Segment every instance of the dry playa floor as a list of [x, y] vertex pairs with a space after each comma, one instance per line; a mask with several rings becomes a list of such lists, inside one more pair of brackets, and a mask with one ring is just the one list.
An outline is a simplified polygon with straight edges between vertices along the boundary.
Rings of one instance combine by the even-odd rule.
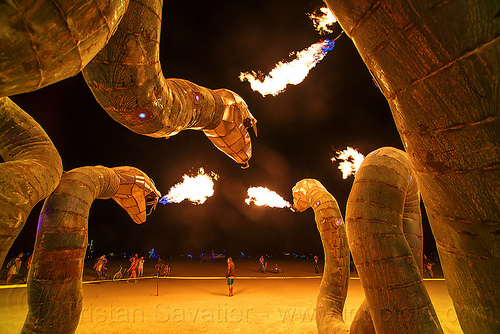
[[[257, 273], [254, 264], [236, 262], [237, 274], [234, 286], [234, 297], [228, 297], [226, 283], [224, 278], [225, 266], [224, 262], [201, 264], [192, 262], [172, 264], [172, 278], [157, 278], [153, 277], [138, 279], [136, 283], [132, 281], [106, 281], [90, 282], [83, 285], [84, 293], [84, 303], [77, 334], [103, 333], [288, 333], [317, 333], [314, 315], [317, 294], [319, 289], [320, 277], [315, 275], [310, 263], [285, 263], [281, 274]], [[26, 299], [26, 286], [10, 287], [2, 286], [0, 292], [0, 334], [20, 333], [28, 309]], [[445, 333], [462, 333], [450, 298], [444, 280], [426, 280], [425, 282]], [[343, 317], [347, 323], [351, 322], [364, 297], [359, 279], [351, 278]], [[84, 280], [92, 279], [92, 271], [86, 268]], [[145, 275], [151, 274], [151, 270], [146, 270]], [[116, 270], [108, 270], [112, 274]]]

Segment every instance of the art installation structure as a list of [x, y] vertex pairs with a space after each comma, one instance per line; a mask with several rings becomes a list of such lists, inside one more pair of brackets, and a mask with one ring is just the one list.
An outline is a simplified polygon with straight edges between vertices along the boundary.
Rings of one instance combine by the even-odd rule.
[[40, 216], [32, 263], [29, 271], [28, 284], [28, 303], [29, 309], [22, 333], [74, 333], [78, 325], [83, 301], [82, 282], [85, 254], [88, 243], [88, 219], [90, 207], [95, 199], [105, 199], [112, 198], [125, 209], [136, 223], [143, 223], [146, 219], [146, 205], [150, 204], [155, 206], [160, 195], [149, 177], [141, 171], [133, 167], [124, 167], [108, 168], [101, 166], [94, 167], [82, 167], [63, 174], [59, 185], [45, 201]]
[[187, 129], [203, 130], [215, 146], [239, 163], [246, 167], [251, 156], [251, 140], [246, 128], [253, 127], [256, 133], [256, 121], [249, 111], [245, 102], [236, 94], [226, 89], [212, 90], [181, 79], [164, 79], [159, 58], [159, 49], [163, 1], [142, 0], [131, 2], [116, 32], [105, 47], [83, 70], [84, 77], [97, 100], [113, 119], [135, 132], [152, 137], [169, 137]]
[[[500, 3], [494, 0], [476, 1], [469, 0], [445, 1], [398, 0], [390, 2], [370, 0], [326, 0], [347, 35], [352, 39], [389, 104], [425, 204], [448, 286], [464, 333], [500, 333], [500, 278], [498, 274], [500, 226], [499, 74], [500, 70]], [[244, 166], [250, 157], [248, 133], [243, 129], [256, 124], [240, 97], [229, 91], [206, 91], [191, 83], [165, 79], [160, 75], [138, 70], [146, 55], [156, 55], [153, 46], [131, 35], [117, 39], [117, 46], [127, 38], [127, 42], [146, 49], [122, 56], [114, 67], [131, 55], [136, 67], [126, 69], [140, 73], [129, 81], [115, 81], [111, 87], [99, 76], [107, 76], [94, 70], [109, 60], [105, 50], [84, 74], [99, 102], [127, 126], [137, 132], [155, 136], [168, 136], [187, 128], [203, 129], [219, 148]], [[78, 73], [111, 36], [128, 5], [127, 1], [104, 1], [94, 7], [86, 2], [56, 2], [48, 0], [31, 7], [31, 2], [21, 2], [24, 7], [15, 8], [13, 2], [1, 3], [0, 55], [13, 55], [11, 60], [0, 56], [0, 97], [36, 89]], [[1, 218], [2, 252], [10, 246], [34, 204], [48, 195], [58, 183], [62, 168], [57, 152], [41, 129], [30, 124], [28, 134], [36, 149], [21, 142], [6, 146], [10, 137], [2, 135], [2, 155], [5, 161], [0, 170], [11, 168], [2, 181], [1, 194], [5, 203], [5, 217], [18, 215], [15, 221]], [[18, 31], [44, 17], [64, 27], [58, 32], [33, 29], [38, 23], [30, 27], [27, 40]], [[156, 10], [157, 5], [136, 1], [129, 22], [140, 24], [136, 19], [150, 9]], [[374, 328], [384, 330], [381, 312], [371, 311], [378, 308], [369, 303]], [[19, 121], [7, 118], [2, 121], [2, 134], [11, 128], [8, 122], [27, 124], [33, 121], [20, 114]], [[409, 265], [405, 278], [415, 287], [421, 286], [415, 279], [418, 266]], [[121, 96], [132, 96], [137, 98], [115, 108], [107, 101], [114, 101]], [[18, 192], [29, 204], [19, 210], [14, 204]], [[364, 284], [370, 292], [366, 302], [377, 299], [377, 287]], [[349, 205], [345, 222], [359, 218], [353, 206]], [[1, 107], [19, 112], [7, 98], [2, 98]], [[24, 182], [16, 184], [8, 175], [15, 170]], [[143, 27], [153, 37], [159, 39], [158, 28]], [[175, 111], [163, 114], [155, 108], [161, 104]], [[151, 96], [142, 97], [144, 87], [151, 87]], [[132, 89], [125, 95], [107, 90]], [[61, 14], [49, 19], [50, 7]], [[136, 126], [129, 121], [134, 118], [145, 121]], [[175, 105], [169, 104], [174, 96], [181, 101]], [[415, 299], [425, 308], [425, 299]], [[391, 283], [390, 275], [381, 282]], [[50, 331], [49, 327], [41, 327], [39, 331]], [[403, 249], [405, 256], [409, 259], [408, 249]], [[370, 253], [354, 259], [358, 262]], [[160, 24], [160, 17], [153, 22]]]
[[[128, 0], [115, 0], [90, 3], [85, 1], [39, 1], [36, 5], [30, 2], [0, 4], [0, 108], [2, 108], [0, 153], [6, 162], [0, 165], [0, 176], [3, 182], [1, 192], [5, 202], [0, 220], [2, 263], [8, 250], [35, 204], [50, 194], [61, 178], [62, 162], [56, 150], [40, 126], [6, 96], [29, 92], [79, 73], [84, 67], [107, 42], [128, 8]], [[28, 301], [30, 308], [23, 332], [53, 332], [56, 327], [61, 333], [75, 332], [81, 307], [81, 277], [86, 246], [87, 215], [68, 217], [58, 211], [65, 207], [80, 207], [80, 210], [87, 211], [94, 198], [115, 195], [113, 198], [128, 211], [136, 223], [145, 221], [144, 198], [151, 195], [137, 190], [137, 184], [153, 190], [155, 204], [159, 194], [143, 172], [130, 175], [128, 171], [115, 171], [122, 178], [118, 193], [113, 194], [116, 178], [113, 173], [103, 172], [102, 166], [90, 170], [87, 167], [64, 175], [59, 187], [48, 200], [41, 215], [36, 249], [28, 282], [31, 292]], [[203, 130], [215, 145], [245, 167], [251, 157], [251, 143], [246, 127], [255, 127], [256, 122], [241, 97], [226, 89], [211, 90], [183, 80], [167, 80], [156, 72], [158, 82], [149, 82], [152, 86], [141, 86], [147, 90], [152, 87], [152, 93], [164, 94], [144, 99], [140, 84], [144, 84], [143, 73], [150, 75], [159, 69], [157, 42], [148, 41], [151, 54], [147, 54], [148, 60], [156, 57], [158, 63], [154, 69], [139, 73], [126, 92], [123, 81], [117, 87], [101, 78], [113, 79], [105, 70], [113, 72], [114, 68], [100, 68], [85, 73], [96, 96], [105, 96], [106, 86], [116, 91], [122, 88], [123, 96], [138, 96], [134, 110], [127, 109], [129, 104], [111, 106], [100, 100], [107, 110], [111, 110], [112, 117], [140, 134], [166, 138], [185, 129]], [[152, 34], [159, 38], [162, 2], [149, 1], [134, 3], [128, 17], [135, 20], [125, 36], [119, 36], [117, 42], [132, 43], [143, 28], [144, 11], [154, 10], [160, 15], [150, 28]], [[138, 57], [130, 70], [152, 65], [143, 57], [146, 53], [137, 52]], [[77, 264], [62, 269], [54, 259], [75, 260]], [[75, 182], [86, 182], [93, 177], [86, 190], [71, 186]], [[129, 64], [128, 53], [112, 65], [125, 66]], [[129, 123], [132, 118], [140, 126], [135, 127]], [[121, 112], [119, 116], [113, 114], [114, 109]], [[132, 53], [139, 51], [133, 46]], [[102, 59], [107, 57], [104, 49]], [[139, 97], [135, 91], [139, 87]]]
[[500, 247], [500, 104], [499, 100], [500, 54], [500, 2], [496, 0], [476, 1], [469, 0], [449, 1], [396, 0], [391, 2], [370, 0], [325, 0], [347, 35], [351, 38], [381, 91], [387, 99], [418, 184], [436, 243], [447, 286], [464, 333], [500, 333]]
[[22, 229], [30, 212], [37, 203], [45, 198], [56, 188], [63, 171], [61, 158], [50, 139], [39, 124], [8, 98], [2, 97], [0, 101], [0, 154], [5, 162], [0, 164], [0, 266], [2, 265], [9, 249]]
[[[316, 320], [319, 333], [394, 333], [404, 331], [404, 333], [442, 333], [437, 316], [422, 280], [422, 229], [419, 203], [420, 199], [415, 179], [412, 175], [408, 160], [404, 152], [393, 148], [381, 148], [371, 153], [366, 157], [357, 173], [347, 205], [346, 220], [345, 225], [336, 200], [323, 186], [319, 181], [312, 179], [301, 180], [292, 189], [294, 201], [293, 208], [300, 212], [310, 207], [314, 210], [316, 223], [323, 245], [325, 257], [325, 267], [316, 306]], [[343, 321], [343, 310], [348, 288], [349, 273], [350, 249], [367, 298], [362, 304], [350, 326]]]
[[[115, 31], [129, 5], [127, 0], [118, 0], [89, 3], [85, 1], [75, 2], [57, 2], [48, 0], [31, 7], [29, 2], [0, 4], [0, 17], [2, 24], [0, 31], [0, 55], [5, 55], [0, 58], [0, 97], [4, 96], [2, 107], [14, 105], [6, 96], [35, 90], [78, 73], [108, 41]], [[225, 89], [213, 90], [198, 86], [185, 80], [166, 80], [160, 73], [149, 83], [154, 86], [151, 91], [167, 94], [152, 101], [150, 96], [140, 94], [141, 105], [132, 111], [122, 105], [106, 106], [116, 120], [128, 127], [134, 118], [139, 127], [130, 126], [133, 130], [141, 134], [156, 136], [173, 135], [184, 129], [194, 129], [203, 130], [215, 145], [243, 166], [247, 166], [251, 155], [251, 142], [246, 127], [255, 126], [256, 121], [250, 113], [244, 101], [237, 95]], [[47, 189], [36, 189], [38, 198], [30, 199], [30, 208], [24, 208], [22, 216], [5, 209], [5, 216], [18, 216], [18, 223], [0, 221], [0, 231], [4, 230], [0, 250], [1, 262], [21, 229], [32, 207], [50, 193], [56, 186], [62, 170], [60, 165], [57, 178], [54, 173], [41, 167], [36, 178], [42, 182], [53, 182]], [[155, 38], [159, 38], [162, 2], [133, 2], [126, 20], [132, 19], [136, 25], [128, 28], [126, 36], [117, 37], [113, 45], [132, 42], [144, 27], [136, 19], [145, 19], [142, 15], [150, 9], [160, 13], [159, 19], [147, 22], [153, 22], [150, 29]], [[136, 96], [133, 88], [147, 89], [152, 87], [144, 85], [142, 73], [129, 83], [131, 87], [113, 87], [114, 83], [99, 80], [93, 76], [102, 76], [109, 80], [116, 80], [111, 76], [115, 69], [111, 66], [95, 69], [101, 61], [95, 60], [94, 71], [88, 70], [86, 76], [92, 77], [94, 93], [110, 90], [120, 91], [121, 96]], [[158, 42], [148, 41], [151, 54], [142, 53], [134, 47], [132, 53], [137, 52], [138, 57], [129, 70], [134, 72], [137, 67], [151, 67], [149, 61], [156, 58], [157, 67], [143, 71], [149, 75], [160, 68], [158, 57]], [[118, 61], [112, 66], [125, 67], [129, 60], [126, 56], [118, 56]], [[177, 87], [191, 87], [193, 94], [184, 93]], [[5, 149], [2, 153], [6, 161], [11, 159]], [[13, 195], [8, 189], [2, 192], [8, 197]], [[120, 110], [120, 116], [113, 115], [113, 110]], [[107, 50], [102, 51], [101, 59], [106, 57]], [[54, 159], [48, 151], [46, 159]], [[15, 108], [16, 112], [23, 113], [20, 108]], [[156, 103], [154, 110], [150, 103]], [[36, 182], [29, 185], [37, 187]], [[174, 99], [177, 104], [172, 105]]]
[[0, 72], [0, 96], [10, 96], [36, 90], [59, 81], [78, 74], [85, 66], [104, 46], [115, 31], [127, 8], [129, 0], [104, 0], [96, 2], [89, 2], [84, 0], [70, 1], [61, 1], [43, 0], [41, 1], [3, 1], [0, 5]]

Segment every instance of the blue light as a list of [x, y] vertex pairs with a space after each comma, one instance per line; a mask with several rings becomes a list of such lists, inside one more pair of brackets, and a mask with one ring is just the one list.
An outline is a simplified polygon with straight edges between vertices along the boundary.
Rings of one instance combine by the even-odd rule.
[[146, 118], [146, 114], [143, 112], [142, 112], [138, 114], [139, 118], [143, 119]]
[[325, 38], [323, 47], [321, 48], [322, 52], [322, 55], [324, 55], [330, 51], [332, 50], [335, 45], [335, 41], [330, 39], [326, 39]]
[[168, 198], [167, 195], [166, 195], [162, 197], [157, 201], [160, 203], [164, 205], [174, 203], [168, 200], [170, 199]]

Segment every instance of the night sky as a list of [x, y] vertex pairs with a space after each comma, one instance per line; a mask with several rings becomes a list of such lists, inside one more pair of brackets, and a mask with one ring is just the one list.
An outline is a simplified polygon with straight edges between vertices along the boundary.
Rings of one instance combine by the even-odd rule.
[[[235, 256], [242, 252], [253, 255], [270, 254], [285, 252], [312, 253], [322, 249], [312, 209], [302, 213], [293, 213], [288, 210], [248, 206], [244, 201], [249, 186], [267, 186], [291, 202], [291, 188], [302, 178], [317, 178], [336, 198], [343, 214], [353, 178], [343, 180], [336, 164], [329, 161], [336, 151], [352, 145], [364, 154], [383, 146], [403, 148], [387, 103], [375, 84], [350, 39], [344, 35], [338, 39], [335, 47], [310, 73], [299, 86], [289, 86], [281, 95], [263, 97], [238, 79], [239, 72], [257, 70], [268, 73], [279, 60], [292, 60], [288, 56], [290, 52], [304, 49], [323, 38], [334, 38], [341, 32], [340, 25], [334, 25], [333, 35], [319, 36], [307, 14], [322, 6], [322, 1], [218, 1], [218, 8], [208, 1], [165, 1], [163, 13], [161, 60], [165, 77], [186, 79], [212, 89], [227, 88], [236, 92], [246, 101], [253, 115], [258, 121], [258, 138], [252, 133], [253, 156], [249, 168], [245, 170], [216, 148], [201, 131], [184, 131], [167, 140], [150, 138], [136, 134], [112, 120], [94, 99], [81, 74], [37, 91], [12, 97], [14, 101], [37, 120], [49, 135], [61, 155], [65, 172], [81, 166], [103, 165], [109, 167], [128, 165], [140, 168], [154, 180], [159, 191], [164, 194], [188, 172], [196, 173], [200, 166], [221, 176], [215, 184], [215, 194], [202, 205], [194, 205], [186, 202], [157, 207], [144, 224], [138, 225], [112, 200], [96, 200], [91, 208], [89, 222], [89, 240], [93, 239], [97, 253], [146, 252], [153, 247], [163, 257], [191, 253], [197, 254], [214, 249]], [[31, 252], [34, 243], [37, 221], [41, 206], [40, 202], [32, 212], [11, 252]]]

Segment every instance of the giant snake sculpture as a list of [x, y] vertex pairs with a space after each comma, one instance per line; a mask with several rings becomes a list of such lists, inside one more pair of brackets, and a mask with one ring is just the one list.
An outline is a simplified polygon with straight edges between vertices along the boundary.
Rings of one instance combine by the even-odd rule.
[[498, 270], [500, 266], [500, 99], [500, 2], [495, 0], [426, 1], [414, 0], [379, 1], [367, 0], [350, 1], [344, 0], [326, 1], [345, 32], [352, 40], [389, 104], [426, 209], [448, 288], [464, 333], [500, 333], [500, 277]]
[[63, 174], [59, 185], [51, 195], [47, 198], [41, 211], [32, 263], [29, 274], [28, 285], [28, 298], [29, 310], [22, 333], [72, 333], [76, 330], [80, 317], [83, 296], [82, 281], [85, 253], [87, 246], [87, 229], [90, 206], [94, 200], [112, 198], [125, 209], [136, 223], [143, 223], [146, 219], [146, 206], [150, 204], [155, 205], [160, 195], [151, 180], [141, 171], [132, 167], [107, 168], [102, 166], [78, 168]]
[[[63, 174], [61, 182], [57, 188], [62, 172], [62, 163], [56, 149], [41, 127], [28, 115], [11, 101], [7, 96], [35, 90], [78, 73], [95, 57], [85, 76], [98, 100], [114, 119], [138, 133], [155, 137], [168, 137], [186, 129], [203, 130], [213, 143], [245, 168], [251, 156], [251, 143], [246, 127], [255, 127], [255, 121], [242, 98], [227, 89], [211, 90], [180, 79], [165, 80], [159, 64], [159, 44], [162, 2], [148, 1], [134, 2], [129, 6], [128, 1], [74, 2], [48, 1], [34, 4], [27, 2], [8, 2], [0, 4], [0, 106], [2, 113], [2, 140], [1, 153], [6, 163], [1, 165], [0, 172], [2, 180], [2, 218], [0, 222], [2, 262], [34, 205], [56, 189], [47, 200], [41, 213], [33, 262], [28, 279], [30, 309], [23, 332], [74, 332], [78, 323], [81, 306], [81, 279], [86, 242], [86, 227], [89, 208], [95, 198], [112, 197], [129, 211], [136, 224], [145, 221], [144, 203], [149, 197], [155, 203], [159, 194], [145, 174], [137, 170], [120, 182], [112, 172], [89, 167]], [[134, 190], [131, 194], [120, 192], [124, 184]], [[60, 267], [55, 259], [61, 259], [67, 268]], [[131, 170], [117, 172], [122, 178]], [[108, 59], [106, 55], [117, 55], [119, 59]], [[106, 45], [99, 57], [94, 56]], [[145, 13], [157, 19], [143, 17]], [[132, 96], [132, 105], [126, 99]], [[117, 31], [119, 21], [124, 22]]]
[[[381, 148], [369, 154], [358, 170], [347, 204], [345, 225], [336, 200], [319, 181], [312, 179], [301, 180], [293, 187], [292, 192], [294, 200], [293, 207], [300, 212], [310, 207], [314, 210], [316, 223], [323, 245], [325, 257], [325, 267], [316, 306], [316, 319], [319, 333], [437, 333], [442, 332], [439, 322], [422, 279], [422, 231], [420, 211], [420, 196], [405, 153], [395, 148]], [[348, 289], [350, 250], [366, 296], [350, 327], [343, 322], [343, 309]]]
[[[500, 333], [499, 227], [500, 223], [500, 124], [499, 115], [500, 3], [495, 0], [478, 1], [406, 0], [385, 1], [379, 0], [326, 0], [345, 32], [353, 41], [389, 104], [429, 217], [449, 291], [464, 333]], [[147, 1], [103, 1], [90, 4], [85, 1], [69, 2], [45, 0], [37, 3], [12, 1], [0, 3], [0, 93], [3, 109], [18, 110], [5, 96], [33, 90], [75, 74], [84, 69], [86, 79], [98, 100], [113, 117], [134, 131], [153, 136], [169, 136], [188, 128], [203, 130], [217, 146], [244, 165], [250, 156], [249, 138], [245, 128], [256, 124], [243, 101], [234, 93], [225, 90], [211, 91], [181, 80], [165, 80], [159, 71], [157, 49], [160, 19], [159, 6]], [[2, 217], [1, 228], [3, 258], [34, 204], [45, 197], [57, 186], [62, 169], [57, 152], [44, 133], [27, 117], [19, 116], [22, 121], [11, 117], [3, 118], [2, 131], [17, 128], [7, 122], [22, 122], [29, 127], [14, 136], [28, 145], [10, 145], [11, 134], [2, 137], [2, 155], [6, 162], [2, 168]], [[382, 316], [372, 302], [390, 281], [392, 272], [378, 271], [377, 282], [364, 284], [370, 316], [377, 332], [387, 332]], [[385, 264], [369, 257], [375, 253], [365, 253], [362, 245], [352, 244], [354, 262], [363, 270], [370, 269], [369, 263]], [[416, 267], [409, 264], [406, 284], [414, 283]], [[23, 183], [15, 183], [10, 176], [13, 169], [22, 175]], [[107, 42], [108, 46], [86, 70], [86, 65]], [[156, 16], [150, 25], [141, 26], [144, 15]], [[347, 209], [346, 223], [360, 215]], [[410, 295], [425, 309], [426, 303], [418, 296]], [[118, 24], [124, 11], [124, 30]], [[350, 199], [349, 207], [363, 206]], [[109, 68], [113, 73], [99, 73], [100, 69]], [[140, 67], [143, 61], [148, 61], [149, 66]], [[406, 248], [406, 260], [411, 257]], [[24, 140], [23, 135], [35, 138]]]
[[[244, 101], [237, 95], [226, 89], [212, 90], [198, 86], [186, 80], [175, 79], [167, 80], [163, 77], [159, 63], [159, 46], [162, 2], [152, 1], [131, 2], [130, 7], [128, 1], [80, 2], [65, 2], [47, 1], [33, 7], [28, 2], [14, 3], [2, 3], [1, 22], [6, 22], [0, 35], [0, 97], [31, 91], [76, 74], [86, 66], [85, 76], [101, 104], [117, 121], [141, 134], [156, 137], [167, 137], [187, 129], [203, 130], [214, 144], [237, 162], [246, 167], [251, 156], [251, 142], [246, 127], [255, 126], [256, 121], [250, 113]], [[58, 177], [52, 171], [37, 176], [42, 182], [51, 183], [49, 188], [36, 199], [30, 201], [31, 206], [21, 215], [9, 213], [11, 206], [3, 211], [6, 215], [19, 217], [18, 221], [1, 223], [3, 232], [2, 262], [7, 251], [23, 225], [27, 214], [36, 203], [50, 193], [58, 183]], [[107, 43], [106, 48], [88, 65], [95, 54]], [[12, 104], [8, 98], [4, 97], [6, 107]], [[106, 55], [120, 55], [108, 60]], [[132, 96], [132, 105], [126, 100]], [[124, 23], [117, 28], [121, 18]], [[156, 19], [145, 17], [146, 13]]]

